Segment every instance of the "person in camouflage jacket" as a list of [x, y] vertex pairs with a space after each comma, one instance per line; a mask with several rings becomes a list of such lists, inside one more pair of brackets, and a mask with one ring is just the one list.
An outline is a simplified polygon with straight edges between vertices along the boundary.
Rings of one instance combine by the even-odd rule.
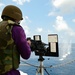
[[22, 13], [20, 9], [17, 7], [13, 5], [9, 5], [7, 6], [3, 9], [2, 14], [1, 16], [2, 20], [0, 23], [0, 75], [20, 75], [20, 72], [16, 69], [19, 67], [20, 61], [20, 54], [21, 56], [21, 57], [25, 59], [29, 59], [30, 55], [31, 55], [31, 51], [30, 46], [31, 42], [29, 41], [27, 41], [25, 32], [19, 22], [19, 21], [23, 19], [22, 17]]

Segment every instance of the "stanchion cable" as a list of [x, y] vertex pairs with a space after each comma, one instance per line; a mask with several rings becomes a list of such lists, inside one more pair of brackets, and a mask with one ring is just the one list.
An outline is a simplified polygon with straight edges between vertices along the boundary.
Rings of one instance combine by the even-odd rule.
[[[55, 68], [64, 66], [72, 63], [75, 62], [75, 60], [70, 60], [72, 61], [69, 61], [65, 63], [55, 65], [51, 65], [47, 67], [41, 66], [44, 68]], [[25, 63], [25, 64], [21, 64], [19, 65], [23, 65], [27, 64], [25, 65], [34, 66], [32, 67], [37, 67], [38, 69], [39, 66], [28, 63], [22, 60], [21, 61]]]

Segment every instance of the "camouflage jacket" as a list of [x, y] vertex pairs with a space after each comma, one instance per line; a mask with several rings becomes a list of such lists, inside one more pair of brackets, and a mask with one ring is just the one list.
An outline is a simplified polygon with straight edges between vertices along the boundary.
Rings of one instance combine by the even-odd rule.
[[14, 44], [14, 40], [12, 39], [12, 35], [11, 30], [13, 26], [13, 25], [8, 23], [8, 21], [1, 21], [0, 24], [0, 75], [9, 71], [12, 69], [17, 69], [19, 65], [20, 57], [20, 55], [17, 49], [16, 50], [16, 45]]

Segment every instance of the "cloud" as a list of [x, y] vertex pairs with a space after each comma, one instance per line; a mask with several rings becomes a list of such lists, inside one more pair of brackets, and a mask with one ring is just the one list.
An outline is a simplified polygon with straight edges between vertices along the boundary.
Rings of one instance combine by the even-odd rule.
[[56, 20], [54, 27], [57, 31], [68, 30], [68, 26], [66, 22], [64, 21], [62, 16], [58, 16], [57, 15]]
[[5, 4], [1, 3], [0, 4], [0, 21], [2, 21], [1, 17], [3, 8]]
[[2, 3], [0, 3], [0, 7], [4, 6], [4, 4]]
[[29, 33], [29, 27], [27, 25], [28, 22], [31, 22], [28, 17], [29, 16], [25, 16], [23, 19], [23, 22], [22, 20], [21, 25], [25, 31], [26, 35], [29, 35], [30, 31]]
[[31, 22], [28, 16], [25, 16], [25, 20], [31, 23]]
[[30, 2], [30, 0], [12, 0], [12, 1], [17, 3], [18, 4], [22, 5], [26, 2]]
[[64, 0], [52, 0], [53, 5], [58, 8], [59, 7], [66, 1]]
[[71, 20], [75, 23], [75, 19]]
[[0, 4], [0, 13], [2, 13], [3, 8], [5, 4], [1, 3]]
[[68, 13], [75, 12], [74, 7], [75, 9], [75, 0], [52, 0], [53, 6], [58, 9], [63, 13]]
[[74, 13], [75, 12], [74, 8], [75, 10], [75, 0], [52, 0], [52, 3], [53, 7], [51, 8], [53, 8], [51, 12], [49, 12], [48, 16], [54, 16], [60, 14], [67, 14]]
[[71, 36], [75, 36], [75, 33], [69, 26], [62, 16], [57, 16], [56, 18], [55, 25], [52, 26], [57, 30], [55, 31], [61, 32], [62, 31], [68, 35]]
[[37, 30], [36, 28], [37, 32], [41, 33], [43, 30], [42, 28], [37, 28]]
[[54, 13], [53, 11], [49, 13], [48, 16], [52, 16], [55, 15], [55, 11]]

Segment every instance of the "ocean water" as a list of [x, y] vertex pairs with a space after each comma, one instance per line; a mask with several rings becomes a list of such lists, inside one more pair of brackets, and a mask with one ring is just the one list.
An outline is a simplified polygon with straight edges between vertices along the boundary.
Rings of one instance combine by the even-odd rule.
[[[46, 68], [43, 68], [47, 70], [44, 70], [44, 75], [75, 75], [75, 44], [61, 44], [61, 46], [59, 48], [59, 57], [47, 57], [43, 56], [43, 57], [45, 60], [43, 62], [43, 66]], [[36, 75], [36, 70], [37, 72], [38, 67], [40, 64], [39, 60], [38, 62], [39, 56], [36, 56], [35, 53], [32, 53], [31, 57], [27, 60], [23, 60], [21, 57], [21, 63], [19, 69], [20, 70], [28, 74], [29, 75]], [[49, 74], [47, 74], [48, 71]], [[40, 75], [39, 73], [38, 75]]]

